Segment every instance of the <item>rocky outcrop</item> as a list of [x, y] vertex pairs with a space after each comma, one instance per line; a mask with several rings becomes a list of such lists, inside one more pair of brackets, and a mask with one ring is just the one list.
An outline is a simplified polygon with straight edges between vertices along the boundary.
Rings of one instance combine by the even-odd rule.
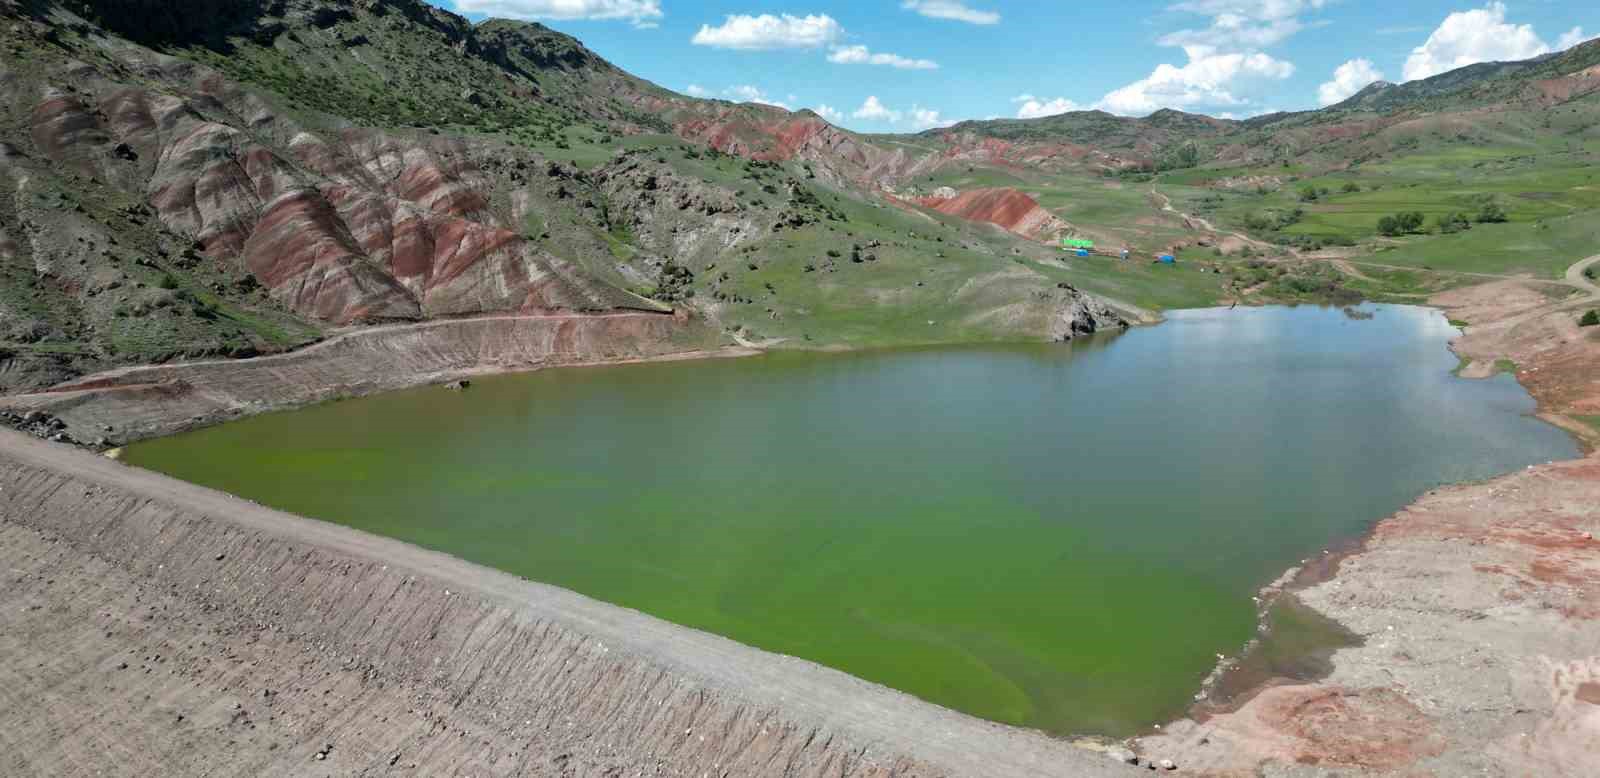
[[1062, 342], [1104, 331], [1120, 331], [1128, 329], [1131, 325], [1124, 317], [1100, 299], [1063, 285], [1063, 296], [1055, 314], [1051, 319], [1049, 336], [1053, 341]]

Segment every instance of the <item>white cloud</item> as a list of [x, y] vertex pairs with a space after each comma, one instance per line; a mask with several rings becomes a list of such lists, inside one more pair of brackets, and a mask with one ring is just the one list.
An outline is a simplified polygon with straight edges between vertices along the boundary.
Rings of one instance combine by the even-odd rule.
[[1319, 105], [1325, 107], [1344, 101], [1372, 83], [1383, 79], [1383, 73], [1368, 59], [1354, 59], [1341, 64], [1334, 72], [1333, 79], [1320, 85], [1318, 92]]
[[853, 118], [870, 121], [891, 122], [899, 122], [903, 116], [901, 112], [888, 109], [875, 95], [867, 97], [861, 107], [851, 114]]
[[817, 114], [830, 123], [838, 124], [845, 118], [842, 112], [826, 104], [819, 104], [812, 110]]
[[712, 94], [710, 91], [696, 84], [690, 84], [684, 91], [685, 95], [698, 98], [709, 98]]
[[811, 49], [834, 43], [843, 36], [843, 27], [827, 14], [817, 14], [800, 17], [788, 14], [778, 16], [767, 14], [756, 16], [740, 14], [727, 16], [721, 26], [703, 25], [690, 41], [696, 45], [742, 50]]
[[1556, 46], [1556, 50], [1563, 51], [1586, 42], [1600, 37], [1600, 35], [1585, 35], [1582, 27], [1574, 27], [1560, 37]]
[[1162, 45], [1184, 47], [1199, 45], [1226, 51], [1254, 50], [1269, 47], [1285, 40], [1307, 27], [1299, 17], [1303, 14], [1323, 8], [1329, 0], [1190, 0], [1173, 5], [1173, 10], [1184, 11], [1212, 17], [1210, 25], [1203, 29], [1187, 29], [1168, 34], [1159, 40]]
[[454, 7], [460, 13], [480, 13], [495, 17], [519, 19], [586, 20], [627, 20], [642, 28], [652, 28], [657, 26], [652, 20], [663, 18], [660, 0], [454, 0]]
[[908, 122], [914, 129], [921, 130], [949, 126], [955, 121], [944, 119], [937, 110], [927, 109], [914, 105], [908, 116]]
[[1001, 17], [997, 12], [972, 9], [960, 0], [903, 0], [901, 8], [915, 12], [925, 17], [960, 21], [978, 25], [993, 25], [1000, 23]]
[[1408, 81], [1426, 78], [1455, 69], [1482, 62], [1522, 60], [1548, 53], [1551, 49], [1535, 32], [1531, 25], [1514, 25], [1506, 22], [1506, 6], [1501, 2], [1492, 2], [1483, 8], [1449, 14], [1423, 45], [1414, 49], [1404, 65], [1403, 76]]
[[1232, 14], [1226, 14], [1215, 18], [1210, 27], [1198, 30], [1181, 30], [1164, 36], [1158, 41], [1162, 45], [1179, 47], [1197, 45], [1223, 49], [1257, 49], [1272, 46], [1285, 40], [1304, 29], [1306, 25], [1297, 18], [1278, 19], [1259, 21]]
[[909, 110], [894, 109], [885, 105], [876, 95], [866, 98], [862, 105], [850, 115], [854, 119], [894, 125], [915, 130], [922, 130], [954, 124], [954, 120], [943, 117], [939, 111], [914, 104]]
[[873, 53], [864, 45], [836, 47], [828, 56], [828, 61], [840, 64], [858, 64], [881, 65], [902, 69], [932, 70], [938, 68], [938, 64], [932, 60], [922, 59], [912, 59], [889, 53]]
[[1177, 30], [1158, 39], [1159, 45], [1183, 49], [1188, 61], [1181, 66], [1168, 63], [1159, 64], [1149, 76], [1107, 94], [1094, 107], [1125, 115], [1144, 115], [1163, 108], [1185, 109], [1194, 107], [1243, 106], [1251, 102], [1248, 96], [1252, 87], [1264, 81], [1288, 79], [1295, 71], [1294, 64], [1265, 53], [1264, 49], [1274, 46], [1315, 24], [1302, 17], [1325, 7], [1334, 0], [1183, 0], [1171, 6], [1170, 10], [1210, 17], [1207, 27]]
[[758, 88], [752, 85], [739, 85], [724, 89], [724, 94], [738, 102], [756, 103], [778, 107], [790, 110], [790, 104], [783, 101], [771, 98]]
[[1084, 107], [1069, 99], [1062, 97], [1051, 99], [1038, 98], [1030, 94], [1023, 94], [1012, 100], [1020, 106], [1015, 118], [1024, 119], [1041, 118], [1084, 109]]
[[1261, 52], [1219, 54], [1206, 46], [1185, 47], [1189, 61], [1182, 67], [1164, 63], [1157, 66], [1150, 76], [1107, 94], [1096, 106], [1121, 115], [1145, 115], [1163, 108], [1187, 108], [1197, 106], [1239, 106], [1250, 102], [1235, 93], [1237, 86], [1256, 81], [1288, 79], [1295, 71], [1294, 65]]

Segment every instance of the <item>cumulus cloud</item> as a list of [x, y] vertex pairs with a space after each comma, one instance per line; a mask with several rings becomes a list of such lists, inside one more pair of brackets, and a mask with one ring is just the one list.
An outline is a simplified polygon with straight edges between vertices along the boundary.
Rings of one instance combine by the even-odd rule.
[[464, 13], [480, 13], [495, 17], [532, 20], [542, 19], [559, 20], [628, 20], [637, 26], [647, 28], [656, 26], [654, 21], [663, 17], [660, 0], [454, 0], [455, 10]]
[[873, 53], [864, 45], [836, 47], [827, 57], [830, 62], [841, 64], [862, 64], [888, 66], [900, 69], [933, 70], [939, 67], [936, 62], [926, 59], [913, 59], [890, 53]]
[[1247, 105], [1251, 88], [1267, 81], [1287, 79], [1296, 71], [1293, 64], [1264, 52], [1314, 24], [1303, 17], [1328, 5], [1333, 0], [1183, 0], [1171, 6], [1171, 10], [1209, 17], [1207, 26], [1177, 30], [1158, 39], [1160, 45], [1182, 49], [1188, 61], [1184, 64], [1161, 63], [1145, 78], [1106, 94], [1094, 107], [1125, 115], [1144, 115], [1162, 108], [1225, 107]]
[[811, 49], [837, 42], [843, 35], [843, 27], [827, 14], [814, 14], [803, 16], [762, 14], [758, 16], [738, 14], [726, 16], [721, 26], [703, 25], [690, 41], [696, 45], [741, 50]]
[[1506, 22], [1506, 6], [1501, 2], [1492, 2], [1483, 8], [1449, 14], [1423, 45], [1414, 49], [1404, 64], [1403, 75], [1407, 81], [1422, 79], [1480, 62], [1522, 60], [1548, 53], [1551, 49], [1535, 32], [1531, 25], [1517, 25]]
[[973, 9], [960, 0], [903, 0], [901, 8], [915, 12], [925, 17], [959, 21], [979, 25], [993, 25], [1000, 23], [1001, 17], [997, 12]]
[[873, 95], [866, 98], [861, 107], [851, 114], [853, 118], [870, 121], [891, 122], [899, 122], [903, 116], [901, 112], [889, 109], [881, 102], [877, 96]]
[[703, 87], [696, 84], [690, 84], [684, 91], [685, 95], [698, 98], [707, 98], [711, 97], [712, 93]]
[[767, 96], [762, 90], [752, 85], [738, 85], [724, 90], [724, 94], [735, 101], [761, 104], [774, 106], [790, 110], [790, 104]]
[[956, 122], [942, 116], [937, 110], [914, 105], [908, 110], [893, 109], [885, 105], [877, 96], [873, 95], [866, 98], [862, 105], [851, 114], [852, 118], [872, 122], [895, 125], [904, 128], [919, 130], [948, 126]]
[[1318, 103], [1324, 107], [1344, 101], [1372, 83], [1383, 79], [1383, 73], [1368, 59], [1352, 59], [1335, 68], [1333, 79], [1320, 85], [1318, 91]]
[[1039, 98], [1028, 93], [1014, 98], [1012, 102], [1020, 105], [1015, 118], [1026, 119], [1047, 117], [1084, 109], [1084, 107], [1069, 99], [1062, 97], [1050, 99]]
[[914, 105], [908, 115], [908, 121], [912, 128], [919, 130], [948, 126], [955, 123], [941, 116], [939, 110], [927, 109]]
[[1294, 65], [1261, 52], [1243, 53], [1218, 53], [1206, 47], [1192, 46], [1185, 49], [1188, 61], [1183, 67], [1165, 63], [1157, 66], [1150, 76], [1108, 93], [1096, 106], [1121, 115], [1144, 115], [1163, 108], [1186, 108], [1198, 106], [1238, 106], [1249, 102], [1236, 94], [1238, 85], [1248, 85], [1251, 81], [1282, 80], [1291, 77], [1295, 71]]
[[1582, 27], [1574, 27], [1560, 37], [1556, 46], [1556, 50], [1566, 50], [1583, 43], [1600, 37], [1600, 35], [1585, 35]]
[[1183, 47], [1200, 45], [1223, 50], [1251, 50], [1269, 47], [1285, 40], [1306, 28], [1307, 24], [1300, 18], [1303, 14], [1322, 9], [1328, 0], [1191, 0], [1174, 5], [1172, 9], [1210, 16], [1212, 21], [1207, 28], [1178, 30], [1159, 39], [1162, 45]]
[[831, 123], [837, 124], [843, 120], [844, 116], [842, 112], [826, 104], [820, 104], [811, 110], [826, 120]]

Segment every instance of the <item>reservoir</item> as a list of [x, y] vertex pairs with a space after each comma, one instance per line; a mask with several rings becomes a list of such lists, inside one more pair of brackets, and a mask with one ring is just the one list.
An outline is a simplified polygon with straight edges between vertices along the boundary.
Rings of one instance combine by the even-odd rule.
[[1509, 375], [1479, 382], [1457, 378], [1447, 341], [1457, 333], [1437, 310], [1381, 305], [1352, 312], [1314, 307], [1179, 311], [1159, 326], [1062, 345], [954, 347], [840, 354], [775, 353], [754, 358], [565, 369], [478, 379], [465, 393], [425, 388], [265, 416], [131, 446], [126, 461], [286, 510], [400, 539], [777, 652], [803, 657], [977, 716], [1052, 732], [1126, 735], [1181, 713], [1220, 653], [1234, 655], [1255, 631], [1254, 593], [1300, 560], [1354, 537], [1435, 485], [1479, 479], [1578, 453], [1568, 435], [1533, 418], [1534, 403]]

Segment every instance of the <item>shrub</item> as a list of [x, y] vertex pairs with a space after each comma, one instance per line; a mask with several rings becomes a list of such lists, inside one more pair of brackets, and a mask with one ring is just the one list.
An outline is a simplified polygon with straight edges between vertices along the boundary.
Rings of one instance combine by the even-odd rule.
[[1591, 309], [1581, 318], [1579, 324], [1583, 327], [1591, 327], [1600, 325], [1600, 310]]
[[1418, 212], [1408, 212], [1382, 217], [1379, 221], [1377, 227], [1380, 234], [1391, 237], [1415, 233], [1421, 231], [1425, 220], [1424, 214]]
[[1319, 190], [1315, 187], [1307, 185], [1299, 190], [1299, 199], [1303, 202], [1315, 202], [1319, 197]]
[[1343, 193], [1356, 193], [1361, 191], [1360, 185], [1353, 181], [1345, 183], [1342, 188]]
[[1502, 223], [1507, 221], [1507, 215], [1503, 207], [1493, 200], [1489, 200], [1482, 205], [1476, 219], [1480, 223]]
[[177, 278], [170, 273], [165, 273], [160, 279], [158, 283], [159, 288], [166, 290], [176, 290], [179, 286], [179, 282]]
[[1437, 223], [1439, 231], [1443, 234], [1451, 234], [1470, 229], [1471, 224], [1466, 215], [1458, 212], [1453, 212], [1437, 216]]

